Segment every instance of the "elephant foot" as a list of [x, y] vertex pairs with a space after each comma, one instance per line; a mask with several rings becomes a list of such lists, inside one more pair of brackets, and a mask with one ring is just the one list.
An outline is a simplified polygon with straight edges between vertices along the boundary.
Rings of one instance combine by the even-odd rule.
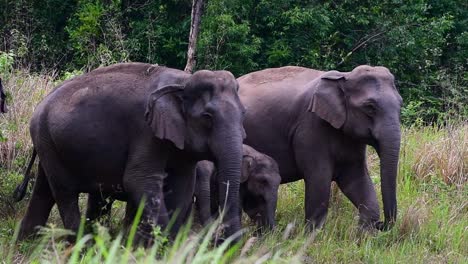
[[[214, 242], [215, 245], [218, 246], [224, 243], [229, 243], [229, 246], [232, 246], [239, 242], [243, 236], [244, 230], [240, 229], [241, 228], [236, 228], [228, 224], [220, 224], [217, 229], [215, 233]], [[235, 230], [241, 230], [237, 232], [232, 231]], [[229, 236], [227, 234], [233, 234]]]
[[30, 224], [26, 219], [23, 219], [21, 223], [19, 233], [18, 231], [17, 241], [21, 241], [26, 240], [35, 239], [39, 237], [41, 232], [41, 228], [44, 226]]
[[[162, 238], [171, 240], [171, 236], [166, 237], [165, 231], [157, 231], [160, 230], [164, 230], [162, 226], [149, 222], [144, 223], [140, 222], [139, 226], [138, 226], [136, 231], [134, 240], [133, 245], [137, 247], [140, 246], [147, 248], [151, 247], [155, 242], [154, 241]], [[128, 234], [130, 234], [133, 227], [128, 225], [126, 229]], [[175, 240], [175, 234], [174, 237]]]
[[31, 232], [27, 232], [20, 229], [20, 230], [17, 237], [17, 241], [22, 241], [31, 239], [31, 240], [36, 238], [38, 237], [38, 233], [37, 230], [35, 230]]
[[376, 222], [373, 226], [376, 229], [380, 231], [386, 231], [387, 229], [387, 228], [385, 223], [381, 221]]
[[306, 228], [311, 232], [315, 232], [320, 231], [323, 227], [325, 223], [325, 218], [321, 218], [323, 219], [319, 221], [307, 220], [306, 218]]
[[394, 222], [390, 222], [384, 221], [386, 222], [378, 222], [378, 225], [376, 227], [378, 230], [383, 231], [388, 231], [394, 226]]
[[386, 224], [384, 222], [380, 221], [368, 221], [366, 222], [360, 222], [359, 225], [359, 231], [363, 233], [377, 234], [375, 233], [379, 231], [384, 231], [388, 230], [388, 228]]
[[133, 243], [136, 247], [141, 246], [142, 246], [146, 248], [150, 247], [153, 243], [154, 242], [154, 238], [152, 234], [151, 236], [151, 232], [148, 232], [148, 230], [141, 230], [139, 227], [135, 235], [134, 243]]
[[275, 225], [266, 224], [266, 225], [257, 224], [257, 226], [254, 232], [256, 236], [260, 237], [265, 235], [274, 230], [275, 226]]

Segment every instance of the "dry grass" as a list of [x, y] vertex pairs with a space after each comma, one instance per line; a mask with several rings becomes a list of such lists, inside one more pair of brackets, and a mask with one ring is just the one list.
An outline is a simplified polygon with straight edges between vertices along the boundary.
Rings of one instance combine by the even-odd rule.
[[[427, 133], [420, 133], [414, 154], [414, 162], [412, 166], [412, 170], [416, 178], [424, 180], [428, 180], [432, 177], [437, 176], [441, 177], [445, 183], [459, 187], [463, 186], [466, 183], [468, 174], [468, 123], [456, 126], [449, 126], [443, 129], [437, 128], [427, 128]], [[429, 137], [424, 137], [424, 134], [429, 134]]]
[[32, 153], [32, 145], [29, 133], [29, 121], [36, 105], [54, 88], [54, 74], [31, 74], [26, 71], [15, 71], [7, 75], [7, 78], [3, 78], [3, 83], [7, 96], [7, 101], [8, 113], [0, 115], [0, 168], [2, 171], [2, 176], [0, 179], [0, 217], [5, 217], [17, 214], [18, 205], [12, 201], [11, 196], [15, 187], [21, 180], [23, 172]]
[[429, 212], [428, 211], [429, 209], [427, 205], [427, 200], [421, 197], [412, 204], [406, 208], [401, 217], [401, 222], [399, 226], [399, 233], [400, 237], [404, 238], [410, 236], [419, 232], [420, 228], [426, 221], [428, 217]]
[[32, 145], [29, 134], [29, 120], [38, 102], [52, 90], [55, 86], [54, 82], [55, 76], [52, 74], [45, 74], [37, 75], [22, 71], [19, 71], [12, 74], [5, 80], [4, 85], [8, 95], [8, 113], [0, 117], [1, 140], [0, 145], [0, 162], [6, 169], [15, 169], [17, 165], [23, 166], [23, 164], [13, 164], [17, 157], [30, 157]]
[[[463, 122], [460, 124], [443, 127], [403, 128], [400, 156], [400, 174], [404, 174], [408, 172], [414, 177], [419, 180], [427, 182], [437, 176], [447, 184], [456, 186], [460, 188], [464, 186], [468, 179], [468, 122]], [[377, 154], [372, 148], [368, 148], [367, 159], [368, 168], [370, 173], [373, 178], [379, 177], [379, 165], [380, 161]]]

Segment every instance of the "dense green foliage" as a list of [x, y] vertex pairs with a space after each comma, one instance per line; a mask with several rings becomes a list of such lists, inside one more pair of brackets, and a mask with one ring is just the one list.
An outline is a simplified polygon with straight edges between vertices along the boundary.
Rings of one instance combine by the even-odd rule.
[[[360, 64], [381, 65], [388, 67], [397, 77], [398, 87], [406, 102], [402, 115], [404, 123], [445, 121], [452, 117], [465, 119], [468, 115], [467, 61], [468, 57], [468, 10], [466, 1], [458, 0], [363, 1], [351, 0], [330, 1], [308, 0], [207, 0], [198, 46], [198, 68], [219, 69], [228, 69], [237, 76], [260, 69], [288, 65], [296, 65], [325, 70], [334, 69], [348, 71]], [[29, 67], [34, 71], [53, 70], [57, 69], [61, 72], [92, 68], [122, 61], [141, 61], [161, 64], [182, 69], [185, 65], [191, 6], [191, 0], [14, 0], [1, 0], [0, 5], [0, 49], [15, 55], [15, 67]]]

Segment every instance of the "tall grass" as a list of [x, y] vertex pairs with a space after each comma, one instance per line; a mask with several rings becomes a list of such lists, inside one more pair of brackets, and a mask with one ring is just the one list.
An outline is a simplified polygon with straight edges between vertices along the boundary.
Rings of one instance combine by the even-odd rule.
[[54, 81], [56, 76], [53, 74], [30, 74], [24, 71], [18, 71], [9, 75], [9, 78], [4, 81], [4, 85], [7, 92], [8, 113], [4, 115], [0, 116], [0, 129], [1, 133], [0, 150], [0, 161], [2, 165], [8, 169], [13, 169], [24, 164], [24, 160], [21, 160], [22, 164], [15, 164], [19, 158], [27, 157], [30, 154], [31, 142], [29, 135], [29, 121], [34, 109], [41, 99], [51, 91], [55, 85]]
[[417, 130], [409, 130], [410, 136], [416, 141], [412, 144], [417, 144], [417, 148], [414, 151], [414, 161], [411, 166], [414, 176], [421, 180], [427, 180], [433, 177], [440, 177], [445, 183], [462, 187], [468, 179], [468, 144], [468, 123], [463, 123], [456, 126], [449, 125], [443, 128], [437, 127], [424, 128]]
[[[338, 189], [334, 190], [325, 227], [318, 232], [311, 232], [304, 227], [304, 187], [302, 181], [280, 186], [276, 229], [260, 237], [253, 231], [253, 226], [246, 218], [242, 219], [247, 230], [243, 240], [235, 247], [229, 248], [226, 243], [215, 248], [211, 243], [211, 237], [218, 227], [218, 222], [206, 228], [195, 228], [190, 224], [183, 228], [175, 239], [168, 239], [161, 230], [156, 229], [156, 243], [148, 249], [130, 247], [130, 236], [122, 234], [120, 220], [125, 212], [121, 203], [115, 203], [109, 224], [95, 224], [93, 233], [79, 235], [76, 243], [69, 245], [61, 239], [67, 232], [60, 229], [62, 223], [55, 209], [52, 213], [48, 227], [43, 229], [40, 238], [14, 243], [15, 229], [23, 214], [26, 202], [15, 204], [9, 200], [14, 187], [21, 179], [21, 173], [30, 155], [31, 145], [28, 129], [28, 121], [36, 105], [55, 85], [55, 75], [31, 75], [26, 72], [13, 72], [4, 82], [9, 98], [9, 113], [0, 117], [0, 126], [2, 138], [0, 145], [1, 161], [0, 178], [0, 262], [29, 263], [188, 263], [365, 263], [468, 263], [468, 190], [467, 185], [468, 139], [468, 124], [465, 120], [456, 125], [441, 127], [411, 127], [403, 129], [398, 181], [399, 216], [395, 227], [387, 232], [363, 232], [358, 227], [357, 211]], [[380, 199], [379, 158], [373, 150], [369, 148], [368, 155], [369, 171]]]
[[11, 195], [16, 185], [22, 178], [23, 169], [29, 158], [32, 152], [32, 145], [29, 133], [29, 121], [34, 109], [41, 99], [51, 91], [55, 85], [54, 80], [56, 79], [54, 74], [30, 74], [26, 71], [12, 71], [4, 75], [3, 82], [7, 97], [8, 113], [0, 116], [0, 170], [1, 174], [0, 181], [0, 217], [6, 217], [16, 213], [18, 207], [11, 201]]

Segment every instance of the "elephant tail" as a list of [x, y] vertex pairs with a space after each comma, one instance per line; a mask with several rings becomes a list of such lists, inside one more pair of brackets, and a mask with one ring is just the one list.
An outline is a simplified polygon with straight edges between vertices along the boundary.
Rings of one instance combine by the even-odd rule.
[[33, 152], [27, 168], [26, 169], [23, 180], [16, 188], [13, 194], [13, 198], [15, 202], [18, 202], [22, 200], [25, 196], [28, 184], [31, 178], [31, 170], [35, 160], [37, 153], [35, 149], [33, 147]]

